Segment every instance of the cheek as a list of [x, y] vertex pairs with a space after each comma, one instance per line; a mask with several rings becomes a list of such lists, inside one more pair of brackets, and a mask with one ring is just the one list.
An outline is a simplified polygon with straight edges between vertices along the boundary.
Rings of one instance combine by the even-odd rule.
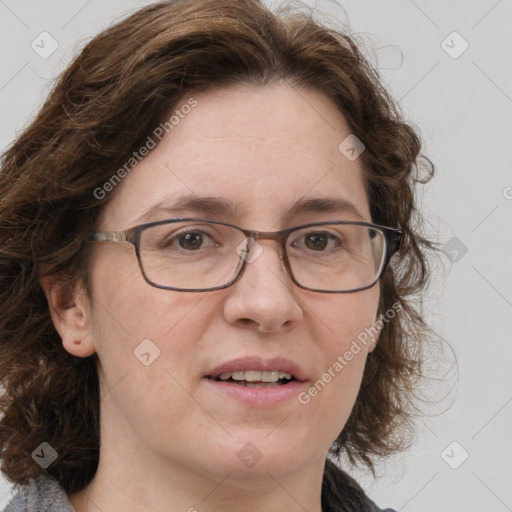
[[379, 288], [376, 286], [368, 290], [351, 294], [329, 295], [322, 296], [318, 302], [311, 307], [311, 324], [316, 331], [314, 338], [323, 354], [329, 359], [323, 363], [332, 362], [339, 355], [343, 354], [355, 344], [361, 349], [353, 348], [354, 356], [367, 351], [370, 340], [365, 338], [365, 333], [369, 332], [376, 320], [379, 297]]
[[165, 367], [173, 362], [172, 366], [176, 367], [176, 361], [183, 360], [184, 365], [188, 362], [194, 349], [193, 340], [201, 337], [201, 323], [193, 322], [195, 305], [201, 300], [201, 296], [157, 289], [145, 282], [138, 267], [135, 254], [114, 254], [110, 247], [96, 261], [91, 276], [92, 290], [91, 331], [107, 385], [113, 385], [129, 371], [136, 372], [150, 368]]
[[316, 315], [314, 339], [321, 359], [320, 370], [309, 388], [299, 401], [318, 412], [318, 417], [331, 418], [333, 427], [332, 435], [336, 437], [345, 424], [352, 409], [358, 393], [371, 340], [367, 333], [375, 321], [380, 290], [376, 287], [359, 293], [343, 295], [334, 298], [326, 296], [322, 303], [315, 306], [312, 314]]
[[[187, 308], [193, 307], [194, 298], [185, 299], [183, 293], [159, 289], [148, 284], [142, 276], [133, 247], [129, 245], [122, 247], [111, 243], [109, 247], [104, 247], [96, 256], [91, 276], [94, 313], [94, 326], [101, 332], [95, 332], [101, 338], [114, 333], [124, 337], [129, 336], [134, 344], [148, 338], [155, 338], [160, 341], [165, 334], [171, 332], [181, 318], [186, 315]], [[195, 300], [201, 298], [196, 295]]]
[[127, 423], [141, 438], [166, 439], [171, 435], [182, 436], [183, 418], [193, 414], [199, 425], [203, 420], [205, 426], [211, 420], [191, 397], [194, 392], [193, 376], [199, 374], [199, 362], [198, 353], [204, 349], [202, 342], [204, 330], [212, 323], [211, 312], [214, 308], [207, 308], [202, 294], [186, 294], [158, 289], [150, 286], [144, 281], [127, 274], [121, 279], [105, 272], [99, 272], [95, 276], [96, 288], [92, 311], [93, 334], [99, 361], [99, 371], [103, 410], [111, 422]]

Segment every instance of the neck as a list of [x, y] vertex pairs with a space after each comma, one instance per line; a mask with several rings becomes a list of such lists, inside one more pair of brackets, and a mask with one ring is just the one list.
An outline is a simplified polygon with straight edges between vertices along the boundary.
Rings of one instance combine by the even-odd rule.
[[325, 459], [319, 459], [300, 469], [278, 474], [272, 466], [266, 467], [262, 461], [248, 471], [240, 471], [240, 465], [228, 466], [221, 471], [214, 471], [194, 466], [187, 461], [172, 463], [147, 450], [127, 450], [118, 436], [115, 442], [102, 442], [98, 471], [85, 489], [68, 497], [76, 512], [107, 510], [111, 512], [133, 512], [143, 510], [154, 512], [212, 512], [218, 510], [244, 512], [263, 510], [267, 512], [304, 512], [321, 512], [321, 488]]
[[167, 472], [167, 479], [152, 477], [148, 473], [142, 475], [137, 472], [114, 473], [101, 465], [94, 478], [84, 490], [68, 497], [76, 512], [107, 510], [111, 512], [132, 512], [149, 509], [153, 512], [212, 512], [217, 510], [244, 512], [263, 510], [270, 512], [302, 512], [306, 510], [313, 512], [321, 512], [321, 478], [313, 478], [310, 471], [278, 479], [272, 475], [242, 487], [240, 482], [235, 480], [228, 474], [224, 479], [218, 480], [183, 471]]

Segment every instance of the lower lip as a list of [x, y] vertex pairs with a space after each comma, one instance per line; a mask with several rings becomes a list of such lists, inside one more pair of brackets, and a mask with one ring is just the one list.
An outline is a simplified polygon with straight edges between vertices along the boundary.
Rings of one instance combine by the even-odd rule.
[[303, 381], [293, 381], [287, 384], [270, 387], [248, 387], [228, 382], [218, 381], [208, 378], [205, 380], [218, 392], [224, 395], [235, 399], [241, 402], [254, 406], [259, 406], [263, 407], [270, 406], [275, 406], [293, 398], [297, 398], [298, 394], [302, 391], [307, 384]]

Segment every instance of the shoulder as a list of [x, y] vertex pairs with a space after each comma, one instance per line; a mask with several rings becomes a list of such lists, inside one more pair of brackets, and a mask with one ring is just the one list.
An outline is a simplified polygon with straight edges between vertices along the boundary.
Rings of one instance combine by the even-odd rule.
[[328, 458], [326, 461], [322, 485], [322, 508], [323, 512], [396, 512], [391, 509], [382, 510], [366, 495], [358, 483], [346, 473], [340, 469], [331, 461]]
[[2, 512], [74, 512], [65, 492], [57, 480], [46, 474], [40, 474], [38, 477], [30, 479], [28, 484], [20, 488]]

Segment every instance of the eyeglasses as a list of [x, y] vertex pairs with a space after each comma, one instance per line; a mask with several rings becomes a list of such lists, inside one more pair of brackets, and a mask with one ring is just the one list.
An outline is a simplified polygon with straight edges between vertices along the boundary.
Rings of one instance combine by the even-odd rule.
[[241, 276], [247, 264], [255, 260], [263, 249], [256, 241], [267, 239], [281, 243], [283, 261], [293, 282], [301, 288], [317, 292], [336, 293], [350, 293], [364, 290], [373, 286], [382, 276], [393, 254], [398, 250], [401, 234], [400, 230], [364, 222], [346, 221], [332, 221], [307, 224], [274, 232], [262, 232], [244, 229], [224, 222], [198, 218], [177, 218], [142, 224], [123, 231], [109, 231], [93, 233], [86, 238], [86, 242], [117, 242], [134, 244], [143, 278], [154, 287], [178, 291], [199, 292], [223, 289], [233, 285]]

